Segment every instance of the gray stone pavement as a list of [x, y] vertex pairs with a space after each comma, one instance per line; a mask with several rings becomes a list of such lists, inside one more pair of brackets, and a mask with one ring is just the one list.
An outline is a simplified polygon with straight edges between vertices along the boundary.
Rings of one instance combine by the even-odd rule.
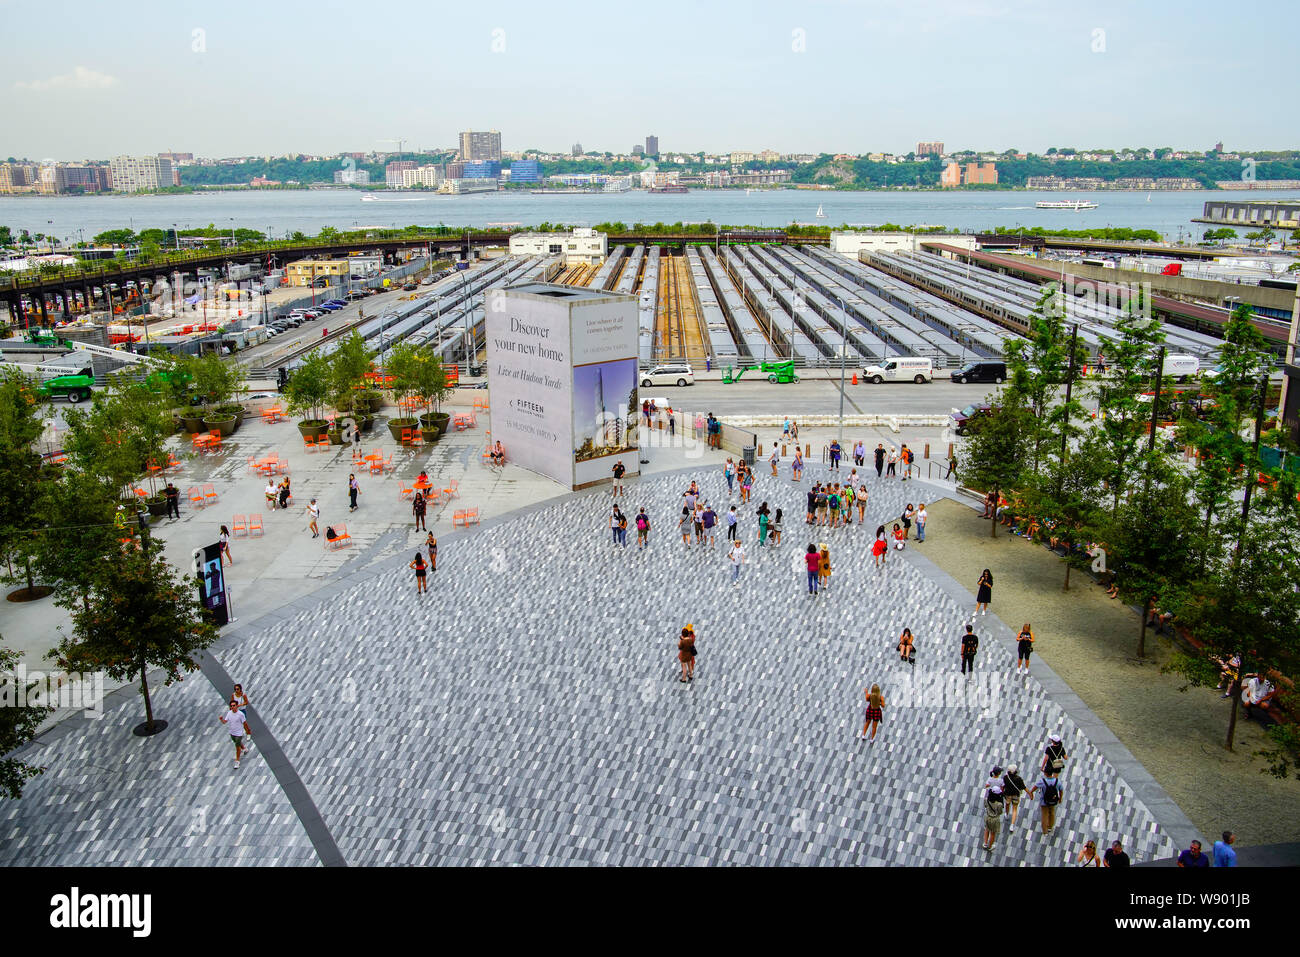
[[[977, 676], [957, 674], [956, 638], [972, 599], [903, 552], [876, 573], [867, 552], [875, 525], [899, 515], [905, 502], [944, 494], [938, 485], [871, 481], [866, 527], [811, 531], [802, 524], [804, 489], [760, 471], [752, 503], [740, 509], [751, 560], [733, 586], [721, 540], [715, 549], [682, 546], [674, 516], [682, 488], [696, 476], [716, 505], [728, 503], [715, 452], [690, 463], [682, 452], [652, 451], [653, 474], [629, 483], [628, 515], [644, 504], [653, 518], [650, 550], [613, 547], [606, 526], [608, 490], [544, 496], [532, 477], [476, 473], [481, 435], [434, 449], [441, 469], [463, 468], [462, 501], [487, 509], [483, 526], [440, 535], [439, 569], [421, 597], [406, 566], [423, 536], [404, 532], [393, 479], [366, 483], [362, 508], [385, 514], [348, 524], [362, 539], [351, 555], [319, 551], [295, 516], [260, 543], [237, 540], [235, 574], [250, 569], [243, 609], [211, 653], [246, 688], [347, 863], [646, 864], [1064, 864], [1086, 837], [1121, 836], [1137, 861], [1174, 854], [1179, 826], [1140, 767], [1115, 761], [1104, 731], [1037, 660], [1030, 679], [1011, 677], [1009, 634], [989, 617]], [[174, 725], [148, 742], [129, 735], [142, 710], [130, 688], [116, 695], [104, 720], [67, 720], [31, 748], [50, 768], [19, 801], [0, 806], [0, 863], [212, 862], [225, 841], [240, 847], [244, 863], [303, 863], [318, 857], [259, 756], [236, 772], [217, 714], [224, 694], [197, 676], [157, 693], [155, 708]], [[1029, 776], [1049, 731], [1061, 731], [1071, 755], [1056, 832], [1044, 839], [1031, 806], [991, 853], [980, 850], [980, 789], [991, 765], [1017, 761]], [[829, 594], [807, 595], [800, 553], [809, 541], [827, 541], [835, 569]], [[294, 482], [330, 488], [325, 521], [347, 517], [342, 481], [300, 452]], [[859, 745], [864, 687], [880, 682], [888, 704], [878, 742]], [[701, 650], [695, 683], [679, 684], [674, 638], [685, 621], [694, 622]], [[785, 543], [759, 551], [753, 510], [763, 500], [785, 509]], [[902, 665], [892, 649], [904, 624], [917, 635], [918, 664]], [[211, 515], [168, 546], [208, 540]], [[258, 812], [228, 817], [195, 809], [233, 804]], [[310, 580], [293, 592], [280, 586], [298, 574]], [[198, 815], [207, 831], [190, 834]]]

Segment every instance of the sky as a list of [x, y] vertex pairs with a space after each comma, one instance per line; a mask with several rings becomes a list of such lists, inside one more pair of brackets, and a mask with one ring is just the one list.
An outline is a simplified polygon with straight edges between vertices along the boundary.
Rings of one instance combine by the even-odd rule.
[[462, 129], [499, 129], [504, 149], [629, 151], [649, 134], [659, 135], [661, 151], [908, 152], [920, 141], [941, 141], [953, 149], [1045, 151], [1049, 146], [1210, 148], [1295, 149], [1296, 29], [1300, 22], [1297, 0], [1058, 2], [1046, 0], [707, 0], [636, 3], [454, 2], [182, 2], [75, 0], [0, 0], [6, 55], [0, 62], [0, 156], [69, 160], [174, 151], [208, 157], [452, 147]]

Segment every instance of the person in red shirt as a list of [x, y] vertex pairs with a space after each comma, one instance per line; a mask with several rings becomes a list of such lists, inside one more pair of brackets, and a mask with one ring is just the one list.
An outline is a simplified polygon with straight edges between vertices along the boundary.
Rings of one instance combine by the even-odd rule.
[[895, 548], [900, 550], [904, 548], [906, 543], [906, 539], [905, 532], [898, 523], [894, 523], [893, 530], [893, 535], [895, 542]]
[[872, 553], [874, 557], [875, 565], [877, 569], [883, 567], [887, 550], [887, 543], [883, 535], [878, 535], [872, 546]]
[[816, 595], [818, 591], [821, 562], [821, 557], [815, 545], [809, 543], [805, 557], [808, 579], [808, 591], [810, 595]]

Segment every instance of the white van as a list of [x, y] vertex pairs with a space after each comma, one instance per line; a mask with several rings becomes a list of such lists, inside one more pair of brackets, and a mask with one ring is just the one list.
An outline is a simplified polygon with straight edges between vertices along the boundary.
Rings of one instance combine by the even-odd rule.
[[863, 371], [864, 382], [874, 383], [910, 381], [920, 384], [931, 382], [933, 374], [933, 361], [927, 357], [896, 357], [886, 361], [883, 366], [868, 366]]
[[1196, 356], [1183, 354], [1169, 354], [1165, 356], [1162, 376], [1172, 377], [1181, 383], [1198, 374], [1200, 370], [1199, 360]]

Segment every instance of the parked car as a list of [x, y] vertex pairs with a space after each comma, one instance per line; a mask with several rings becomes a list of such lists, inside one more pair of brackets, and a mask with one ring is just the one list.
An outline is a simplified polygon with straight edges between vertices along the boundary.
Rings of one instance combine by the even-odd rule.
[[694, 384], [694, 377], [692, 368], [688, 364], [680, 363], [657, 365], [641, 375], [641, 386], [646, 387], [654, 385], [672, 385], [685, 386]]
[[989, 403], [980, 403], [973, 403], [958, 411], [952, 412], [950, 416], [956, 433], [960, 435], [968, 434], [971, 424], [992, 413], [992, 408]]
[[912, 381], [919, 384], [931, 382], [933, 374], [933, 361], [927, 357], [897, 357], [888, 360], [882, 365], [867, 366], [863, 371], [864, 382], [879, 384], [886, 382]]
[[990, 382], [999, 384], [1006, 380], [1007, 376], [1006, 364], [1002, 361], [986, 360], [975, 360], [966, 363], [951, 373], [951, 380], [956, 383], [986, 383]]
[[417, 284], [413, 282], [407, 282], [402, 285], [402, 291], [413, 291], [418, 288]]

